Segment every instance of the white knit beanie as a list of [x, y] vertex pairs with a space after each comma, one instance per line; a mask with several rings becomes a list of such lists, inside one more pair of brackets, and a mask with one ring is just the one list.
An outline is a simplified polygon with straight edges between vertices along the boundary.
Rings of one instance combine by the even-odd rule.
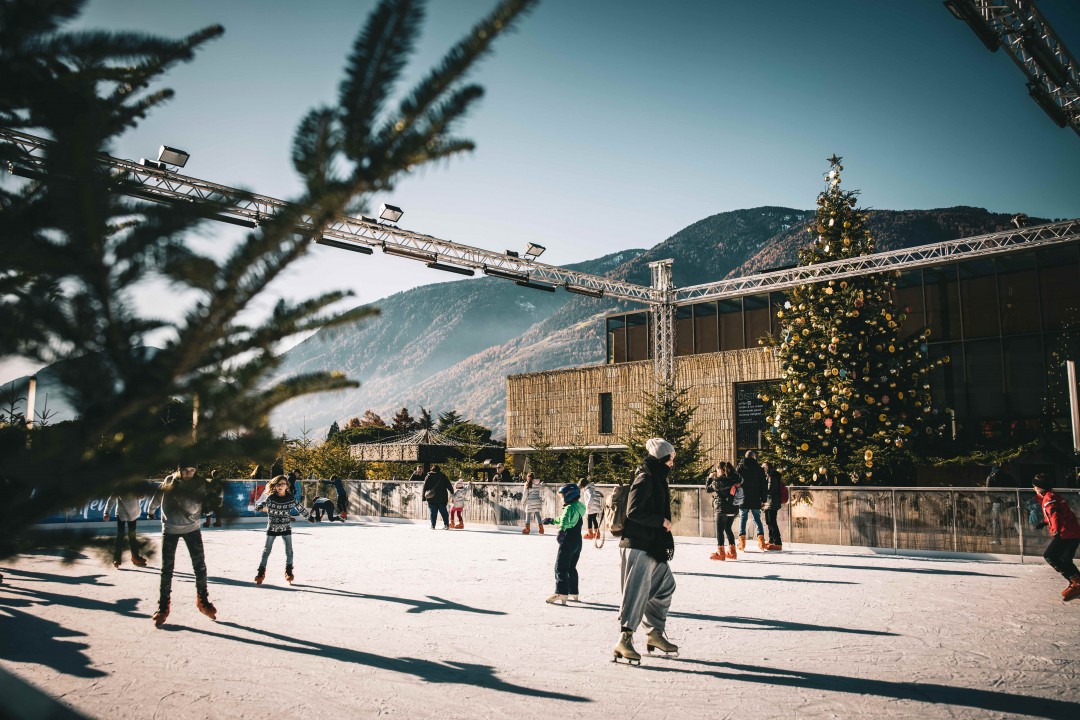
[[661, 438], [652, 438], [646, 441], [645, 446], [646, 450], [650, 456], [659, 459], [664, 459], [675, 452], [673, 446], [668, 442]]

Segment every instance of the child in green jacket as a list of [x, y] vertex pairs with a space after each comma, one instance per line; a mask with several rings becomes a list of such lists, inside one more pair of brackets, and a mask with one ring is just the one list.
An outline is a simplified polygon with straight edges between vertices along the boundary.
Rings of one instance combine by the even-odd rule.
[[574, 484], [566, 484], [559, 491], [563, 498], [564, 506], [563, 511], [558, 518], [548, 518], [543, 523], [556, 525], [559, 529], [558, 536], [559, 547], [555, 563], [556, 585], [556, 593], [547, 599], [546, 603], [566, 606], [567, 598], [574, 601], [579, 601], [578, 573], [576, 566], [582, 550], [582, 522], [586, 512], [586, 506], [579, 501], [580, 495], [579, 485]]

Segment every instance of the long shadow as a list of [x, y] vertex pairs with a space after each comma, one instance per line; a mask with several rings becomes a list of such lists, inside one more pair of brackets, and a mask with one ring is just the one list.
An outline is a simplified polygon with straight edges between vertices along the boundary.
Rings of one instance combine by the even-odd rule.
[[969, 707], [999, 714], [1012, 714], [1060, 720], [1073, 720], [1080, 716], [1080, 703], [1069, 701], [1035, 697], [997, 691], [966, 688], [930, 683], [886, 681], [723, 662], [704, 661], [672, 658], [671, 663], [684, 663], [724, 669], [720, 671], [700, 671], [650, 665], [642, 667], [650, 671], [685, 673], [725, 680], [755, 683], [802, 689], [806, 688], [864, 696], [868, 695], [942, 705]]
[[[29, 599], [33, 605], [56, 605], [94, 611], [101, 611], [123, 615], [128, 617], [145, 618], [150, 616], [135, 611], [141, 598], [125, 598], [113, 601], [102, 601], [78, 595], [59, 594], [31, 588], [5, 587], [7, 591]], [[0, 606], [8, 605], [8, 599], [0, 596]]]
[[190, 632], [280, 651], [332, 659], [347, 663], [353, 663], [413, 676], [431, 683], [448, 683], [477, 686], [492, 690], [526, 696], [574, 702], [591, 702], [591, 700], [575, 695], [543, 690], [513, 684], [496, 677], [494, 667], [472, 663], [448, 662], [444, 663], [414, 658], [390, 658], [363, 651], [329, 645], [311, 640], [295, 638], [230, 622], [218, 622], [216, 625], [228, 627], [266, 637], [268, 640], [241, 637], [199, 628], [164, 626], [166, 630], [177, 632]]
[[65, 641], [61, 638], [86, 637], [85, 633], [70, 630], [57, 623], [14, 608], [33, 605], [30, 601], [11, 598], [4, 598], [4, 612], [0, 614], [0, 658], [13, 662], [40, 664], [51, 668], [59, 673], [85, 678], [104, 677], [106, 673], [91, 667], [91, 659], [83, 652], [90, 646], [85, 643]]
[[820, 580], [793, 578], [782, 577], [777, 575], [758, 576], [735, 576], [710, 573], [682, 572], [674, 572], [673, 574], [678, 575], [704, 577], [735, 580], [762, 580], [795, 583], [832, 584], [854, 585], [861, 584], [849, 581], [825, 580]]
[[77, 576], [72, 576], [32, 571], [15, 568], [4, 568], [0, 573], [7, 577], [8, 575], [17, 576], [31, 580], [73, 585], [85, 585], [112, 586], [113, 583], [98, 582], [99, 578], [109, 577], [105, 574]]
[[[910, 568], [896, 568], [872, 566], [851, 565], [812, 563], [806, 563], [784, 562], [784, 566], [795, 566], [815, 568], [826, 568], [875, 571], [894, 573], [901, 573], [954, 576], [989, 577], [1013, 577], [1006, 575], [977, 572], [972, 571]], [[915, 558], [921, 560], [924, 558]]]
[[[836, 632], [852, 634], [876, 636], [898, 636], [897, 633], [882, 631], [847, 628], [834, 626], [738, 616], [721, 616], [682, 612], [669, 612], [668, 617], [697, 620], [708, 622], [729, 623], [733, 624], [755, 626], [756, 629], [818, 632]], [[574, 606], [589, 609], [609, 611], [618, 611], [619, 607], [614, 605], [599, 603], [578, 603]]]

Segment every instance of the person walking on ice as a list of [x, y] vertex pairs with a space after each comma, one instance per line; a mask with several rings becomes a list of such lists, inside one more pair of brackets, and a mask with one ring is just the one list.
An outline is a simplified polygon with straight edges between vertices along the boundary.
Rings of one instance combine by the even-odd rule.
[[[449, 524], [451, 529], [463, 529], [463, 511], [468, 494], [471, 489], [471, 483], [467, 482], [461, 477], [455, 484], [453, 495], [451, 498], [450, 519]], [[457, 519], [455, 524], [455, 515]]]
[[117, 530], [113, 563], [114, 567], [118, 569], [122, 563], [124, 540], [126, 535], [131, 555], [131, 563], [137, 567], [146, 567], [148, 561], [139, 554], [136, 524], [142, 513], [141, 507], [142, 497], [135, 494], [117, 495], [109, 497], [106, 501], [103, 517], [104, 522], [108, 522], [110, 517], [110, 508], [115, 508], [114, 516], [117, 522]]
[[158, 608], [152, 617], [155, 627], [161, 627], [169, 616], [171, 607], [171, 590], [177, 544], [182, 539], [185, 543], [192, 563], [196, 584], [196, 606], [201, 613], [216, 621], [216, 608], [208, 598], [207, 573], [203, 543], [200, 529], [202, 517], [202, 505], [208, 491], [208, 480], [195, 477], [196, 467], [192, 462], [180, 461], [176, 472], [165, 479], [149, 505], [148, 515], [160, 507], [162, 527], [162, 559]]
[[1049, 527], [1052, 538], [1043, 555], [1047, 563], [1070, 583], [1061, 594], [1065, 602], [1080, 597], [1080, 574], [1074, 561], [1075, 555], [1080, 544], [1080, 523], [1065, 499], [1053, 492], [1053, 486], [1043, 473], [1038, 473], [1031, 482], [1041, 504], [1043, 519], [1036, 527]]
[[565, 606], [568, 598], [575, 602], [579, 600], [579, 584], [577, 565], [582, 549], [582, 522], [586, 512], [586, 506], [579, 501], [580, 489], [578, 485], [571, 483], [559, 489], [564, 505], [563, 511], [558, 518], [544, 520], [545, 524], [555, 525], [558, 529], [558, 547], [555, 566], [556, 586], [555, 594], [546, 599], [547, 603]]
[[304, 507], [296, 502], [295, 495], [289, 492], [289, 480], [284, 476], [275, 476], [268, 485], [268, 493], [262, 502], [256, 506], [256, 511], [267, 511], [268, 517], [267, 536], [264, 549], [254, 582], [260, 586], [265, 578], [266, 565], [276, 538], [281, 536], [285, 545], [286, 558], [285, 579], [290, 584], [294, 581], [293, 564], [293, 552], [291, 522], [291, 512], [294, 508], [301, 515], [306, 517], [310, 514]]
[[525, 526], [521, 534], [531, 534], [531, 521], [534, 516], [537, 522], [539, 534], [544, 534], [544, 529], [542, 519], [543, 500], [542, 489], [542, 481], [535, 478], [534, 473], [529, 472], [524, 483], [524, 500]]
[[666, 619], [676, 584], [668, 562], [674, 555], [674, 541], [671, 531], [670, 493], [667, 479], [676, 459], [673, 445], [661, 438], [652, 438], [645, 442], [646, 457], [636, 472], [627, 499], [625, 522], [622, 529], [620, 545], [623, 594], [619, 614], [620, 638], [614, 649], [614, 659], [640, 664], [640, 655], [633, 646], [633, 635], [643, 620], [648, 630], [646, 645], [648, 652], [658, 650], [666, 654], [678, 653], [678, 647], [665, 638]]
[[582, 498], [587, 509], [587, 519], [588, 527], [587, 534], [583, 535], [584, 539], [593, 539], [599, 537], [600, 533], [599, 522], [599, 518], [603, 508], [604, 495], [587, 479], [582, 479], [579, 484], [582, 494]]

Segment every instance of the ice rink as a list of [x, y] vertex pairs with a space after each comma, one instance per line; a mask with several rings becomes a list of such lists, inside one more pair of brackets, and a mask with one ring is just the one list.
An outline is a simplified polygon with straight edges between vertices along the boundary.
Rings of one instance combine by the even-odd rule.
[[[543, 602], [554, 589], [555, 538], [485, 528], [445, 531], [417, 524], [361, 522], [294, 526], [296, 583], [285, 584], [283, 544], [277, 542], [263, 586], [252, 583], [265, 537], [264, 526], [204, 530], [212, 602], [218, 607], [217, 623], [198, 613], [187, 551], [179, 545], [172, 614], [163, 629], [153, 627], [159, 562], [116, 570], [91, 556], [66, 566], [53, 557], [32, 557], [0, 567], [0, 666], [87, 715], [99, 718], [330, 718], [387, 716], [409, 718], [775, 718], [1080, 718], [1080, 602], [1062, 603], [1063, 580], [1045, 565], [914, 559], [787, 547], [781, 555], [748, 550], [736, 561], [710, 561], [708, 544], [679, 543], [672, 565], [678, 585], [666, 634], [682, 648], [679, 659], [644, 656], [640, 669], [610, 662], [618, 633], [619, 551], [612, 539], [599, 551], [587, 542], [579, 565], [583, 602], [560, 608]], [[634, 638], [644, 655], [644, 632]], [[157, 523], [140, 522], [144, 533]]]

